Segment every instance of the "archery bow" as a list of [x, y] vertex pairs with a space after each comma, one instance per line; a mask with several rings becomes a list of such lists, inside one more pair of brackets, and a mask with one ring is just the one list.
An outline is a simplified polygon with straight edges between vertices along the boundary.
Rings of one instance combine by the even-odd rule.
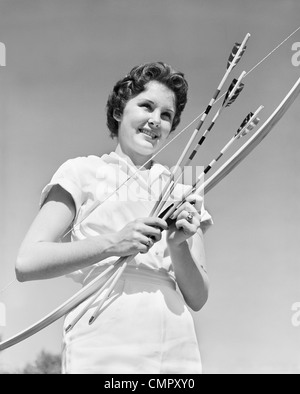
[[[217, 88], [205, 111], [202, 113], [200, 121], [192, 136], [190, 140], [190, 144], [186, 146], [186, 147], [177, 164], [178, 168], [180, 165], [182, 159], [183, 161], [185, 156], [193, 142], [196, 138], [198, 133], [202, 126], [206, 117], [209, 113], [217, 99], [229, 75], [234, 68], [238, 63], [243, 55], [246, 49], [247, 43], [251, 35], [248, 33], [241, 44], [236, 43], [232, 50], [227, 62], [227, 66], [226, 71]], [[109, 196], [106, 199], [110, 198], [112, 194], [116, 193], [116, 192], [132, 178], [144, 167], [155, 157], [153, 157], [145, 163], [142, 167], [136, 171], [129, 177]], [[76, 224], [77, 226], [89, 216], [103, 202], [97, 201], [92, 206], [86, 213], [85, 217], [81, 219], [79, 223]], [[232, 97], [239, 85], [237, 82], [236, 85], [229, 88], [229, 96]], [[5, 291], [12, 283], [15, 283], [16, 279], [11, 282], [1, 291], [1, 293]], [[74, 225], [64, 236], [68, 235], [74, 228]], [[188, 128], [195, 120], [182, 130], [182, 132]], [[108, 274], [110, 270], [108, 268], [104, 273], [104, 275]], [[71, 328], [68, 326], [67, 330]]]
[[[300, 77], [295, 84], [272, 114], [252, 137], [214, 174], [201, 186], [201, 190], [204, 190], [206, 194], [210, 191], [236, 167], [244, 158], [248, 156], [255, 147], [267, 136], [293, 103], [300, 93]], [[103, 274], [100, 274], [100, 276], [96, 278], [65, 302], [59, 307], [35, 324], [16, 335], [5, 341], [0, 343], [0, 352], [28, 338], [53, 323], [57, 320], [62, 317], [95, 293], [99, 288], [100, 283], [103, 278]]]

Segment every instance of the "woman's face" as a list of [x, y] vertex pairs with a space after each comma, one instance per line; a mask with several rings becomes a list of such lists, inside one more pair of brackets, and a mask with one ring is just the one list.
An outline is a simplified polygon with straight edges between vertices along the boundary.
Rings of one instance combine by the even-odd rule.
[[156, 81], [151, 81], [145, 85], [145, 90], [128, 101], [121, 116], [115, 118], [119, 121], [118, 140], [123, 152], [131, 158], [135, 165], [141, 165], [154, 154], [159, 150], [167, 138], [171, 130], [175, 112], [175, 96], [174, 92], [164, 85]]

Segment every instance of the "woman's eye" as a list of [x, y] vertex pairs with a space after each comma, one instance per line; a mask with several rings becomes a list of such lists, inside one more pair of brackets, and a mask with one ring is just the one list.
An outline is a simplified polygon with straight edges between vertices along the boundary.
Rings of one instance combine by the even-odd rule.
[[167, 119], [170, 120], [171, 120], [171, 114], [168, 112], [165, 113], [164, 114], [163, 112], [162, 117]]
[[143, 103], [141, 106], [147, 109], [151, 109], [151, 105], [148, 103]]

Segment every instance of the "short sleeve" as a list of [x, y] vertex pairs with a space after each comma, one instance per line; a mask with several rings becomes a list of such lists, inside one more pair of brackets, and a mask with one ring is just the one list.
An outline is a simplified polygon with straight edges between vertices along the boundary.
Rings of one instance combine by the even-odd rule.
[[212, 217], [207, 210], [203, 207], [202, 208], [200, 213], [201, 217], [201, 220], [200, 227], [203, 233], [204, 233], [213, 225], [213, 221]]
[[76, 208], [76, 214], [78, 213], [81, 206], [83, 202], [83, 191], [80, 172], [78, 164], [78, 159], [70, 159], [60, 166], [59, 168], [53, 176], [50, 182], [46, 185], [42, 191], [40, 201], [40, 208], [43, 205], [49, 193], [53, 186], [59, 185], [71, 195], [74, 201]]

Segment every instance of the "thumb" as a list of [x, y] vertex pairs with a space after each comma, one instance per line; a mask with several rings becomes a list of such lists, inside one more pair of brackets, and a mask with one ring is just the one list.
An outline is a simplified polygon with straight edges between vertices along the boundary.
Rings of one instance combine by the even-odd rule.
[[188, 202], [195, 206], [195, 209], [199, 212], [201, 212], [203, 206], [204, 198], [201, 196], [197, 194], [191, 194], [187, 199]]

